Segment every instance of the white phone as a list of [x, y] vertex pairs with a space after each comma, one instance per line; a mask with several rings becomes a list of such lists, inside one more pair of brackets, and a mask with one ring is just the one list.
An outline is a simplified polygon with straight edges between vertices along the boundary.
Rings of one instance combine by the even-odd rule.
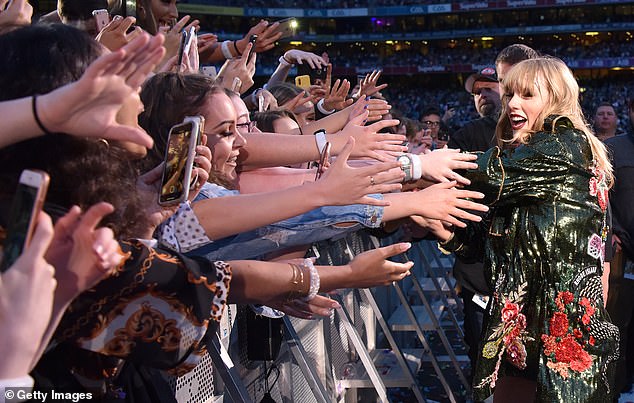
[[2, 261], [0, 264], [0, 271], [4, 273], [17, 260], [22, 253], [24, 249], [30, 242], [37, 220], [38, 215], [42, 208], [50, 180], [49, 175], [45, 172], [37, 170], [23, 170], [20, 176], [19, 183], [11, 205], [6, 238], [3, 247]]

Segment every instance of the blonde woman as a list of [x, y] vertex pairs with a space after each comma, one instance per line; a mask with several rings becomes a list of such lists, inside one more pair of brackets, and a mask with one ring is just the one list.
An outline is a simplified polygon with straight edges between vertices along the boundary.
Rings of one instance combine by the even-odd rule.
[[[497, 126], [498, 140], [505, 133], [512, 133], [512, 138], [504, 140], [518, 146], [502, 151], [497, 146], [481, 155], [477, 161], [479, 168], [465, 174], [472, 181], [471, 189], [485, 193], [494, 213], [484, 225], [471, 223], [465, 230], [459, 229], [452, 233], [444, 229], [437, 231], [444, 240], [439, 246], [468, 258], [483, 257], [494, 293], [487, 306], [491, 317], [485, 331], [475, 370], [474, 385], [477, 398], [485, 398], [495, 391], [494, 401], [533, 402], [611, 402], [612, 363], [618, 356], [618, 329], [610, 323], [603, 302], [602, 273], [607, 225], [606, 218], [607, 196], [612, 180], [612, 170], [604, 147], [588, 128], [578, 102], [579, 88], [571, 72], [563, 62], [554, 58], [539, 58], [521, 62], [511, 69], [503, 84], [503, 111]], [[483, 239], [483, 245], [465, 241], [475, 238]]]

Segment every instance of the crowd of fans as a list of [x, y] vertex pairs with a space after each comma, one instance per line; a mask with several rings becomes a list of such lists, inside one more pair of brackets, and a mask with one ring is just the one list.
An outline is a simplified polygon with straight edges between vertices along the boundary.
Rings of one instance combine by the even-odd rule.
[[[159, 370], [178, 376], [194, 369], [229, 303], [258, 305], [257, 311], [276, 318], [286, 313], [306, 320], [327, 316], [339, 305], [322, 294], [339, 288], [364, 288], [388, 284], [405, 278], [413, 264], [387, 260], [411, 247], [406, 241], [367, 251], [342, 266], [317, 266], [307, 253], [310, 244], [366, 228], [397, 229], [406, 222], [408, 237], [438, 236], [449, 242], [450, 232], [481, 220], [488, 207], [479, 203], [484, 194], [466, 189], [465, 171], [478, 168], [473, 154], [443, 149], [455, 131], [484, 113], [473, 103], [498, 89], [495, 69], [482, 69], [490, 86], [484, 90], [469, 82], [382, 75], [380, 69], [391, 64], [426, 65], [423, 61], [446, 64], [493, 64], [496, 52], [490, 48], [475, 56], [450, 49], [422, 54], [399, 52], [386, 58], [371, 55], [353, 56], [354, 49], [321, 55], [296, 49], [284, 51], [276, 47], [281, 34], [278, 23], [258, 22], [235, 41], [220, 41], [214, 33], [196, 35], [200, 22], [177, 14], [176, 1], [138, 0], [135, 18], [116, 15], [103, 27], [98, 26], [91, 10], [109, 7], [106, 0], [60, 0], [58, 9], [31, 24], [32, 8], [26, 0], [0, 1], [1, 109], [5, 117], [0, 140], [0, 229], [5, 242], [0, 287], [0, 357], [0, 387], [38, 385], [127, 401], [174, 401]], [[607, 80], [584, 84], [583, 102], [589, 109], [606, 100], [621, 110], [633, 95], [626, 86]], [[17, 197], [25, 172], [51, 179], [42, 212]], [[355, 81], [334, 75], [337, 66], [372, 69]], [[273, 73], [257, 87], [257, 59], [266, 52], [264, 62]], [[34, 230], [20, 229], [22, 206], [34, 211]], [[571, 58], [574, 49], [545, 47], [539, 51]], [[307, 68], [303, 78], [289, 77], [292, 66]], [[584, 58], [607, 52], [597, 46], [584, 50]], [[622, 55], [632, 50], [629, 43], [608, 50]], [[217, 71], [203, 70], [200, 65], [222, 65]]]
[[[295, 0], [275, 0], [271, 1], [261, 0], [251, 0], [240, 5], [247, 7], [304, 8], [349, 8], [372, 7], [379, 7], [421, 4], [437, 4], [450, 3], [452, 0], [423, 0], [423, 1], [409, 0], [312, 0], [301, 1]], [[209, 1], [191, 0], [183, 0], [182, 3], [201, 3], [225, 6], [235, 6], [235, 3], [228, 0], [213, 0]]]

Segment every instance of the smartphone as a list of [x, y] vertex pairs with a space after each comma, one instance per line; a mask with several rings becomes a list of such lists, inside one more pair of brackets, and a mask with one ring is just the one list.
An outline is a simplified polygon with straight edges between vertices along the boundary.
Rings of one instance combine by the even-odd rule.
[[280, 39], [288, 38], [295, 35], [298, 24], [297, 20], [293, 17], [288, 18], [277, 21], [279, 25], [276, 32], [282, 32]]
[[107, 9], [97, 9], [92, 11], [92, 14], [94, 18], [96, 26], [97, 32], [101, 32], [101, 31], [110, 21], [110, 16]]
[[165, 162], [162, 179], [159, 191], [159, 204], [163, 206], [173, 205], [182, 203], [188, 198], [196, 146], [199, 140], [200, 134], [200, 124], [194, 119], [188, 119], [186, 117], [184, 122], [176, 125], [171, 128], [168, 136], [167, 149], [165, 155]]
[[181, 41], [179, 47], [179, 56], [177, 65], [179, 70], [184, 57], [189, 53], [193, 39], [196, 34], [195, 27], [191, 27], [188, 31], [183, 30], [181, 34]]
[[249, 41], [253, 45], [249, 53], [247, 60], [247, 63], [251, 58], [252, 56], [255, 52], [256, 44], [258, 36], [259, 35], [254, 34], [250, 36]]
[[300, 75], [295, 77], [295, 84], [299, 87], [305, 90], [309, 89], [311, 85], [311, 79], [309, 75]]
[[325, 81], [327, 74], [327, 67], [313, 69], [307, 64], [297, 65], [298, 75], [309, 75], [312, 83], [318, 83], [318, 81]]
[[315, 177], [315, 181], [319, 179], [325, 171], [325, 165], [330, 159], [331, 144], [330, 142], [326, 142], [325, 146], [320, 156], [319, 162], [317, 168], [316, 176]]
[[2, 262], [0, 264], [0, 271], [3, 272], [10, 268], [13, 263], [17, 260], [22, 253], [24, 249], [30, 242], [37, 220], [38, 215], [42, 208], [50, 180], [49, 175], [45, 172], [37, 170], [23, 170], [20, 176], [19, 183], [11, 205], [9, 220], [7, 226], [7, 233], [3, 248]]

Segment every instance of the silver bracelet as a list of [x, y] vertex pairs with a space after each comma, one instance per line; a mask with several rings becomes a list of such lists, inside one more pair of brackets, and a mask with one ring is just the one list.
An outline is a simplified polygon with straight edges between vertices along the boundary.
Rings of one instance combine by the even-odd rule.
[[309, 292], [307, 296], [302, 299], [305, 301], [309, 301], [313, 299], [318, 294], [320, 287], [320, 278], [319, 274], [317, 270], [314, 266], [312, 261], [309, 257], [304, 260], [304, 266], [310, 270], [310, 281]]

